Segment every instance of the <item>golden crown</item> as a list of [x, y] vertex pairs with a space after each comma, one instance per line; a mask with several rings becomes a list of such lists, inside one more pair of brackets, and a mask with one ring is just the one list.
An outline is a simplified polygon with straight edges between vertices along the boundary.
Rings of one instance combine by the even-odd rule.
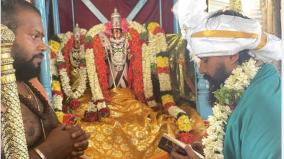
[[111, 14], [111, 18], [112, 28], [121, 28], [121, 17], [117, 10], [117, 8], [115, 8], [113, 13]]

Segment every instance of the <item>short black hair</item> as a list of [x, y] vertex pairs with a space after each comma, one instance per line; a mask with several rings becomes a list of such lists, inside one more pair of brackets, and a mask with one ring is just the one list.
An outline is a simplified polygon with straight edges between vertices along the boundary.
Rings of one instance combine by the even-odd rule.
[[36, 13], [40, 16], [41, 16], [39, 10], [32, 4], [24, 0], [1, 0], [1, 24], [5, 25], [10, 29], [15, 32], [15, 31], [17, 27], [17, 22], [16, 15], [18, 14], [18, 10], [21, 9], [34, 11]]
[[253, 57], [249, 54], [249, 50], [245, 49], [247, 50], [243, 50], [239, 52], [239, 56], [238, 63], [241, 64], [248, 61], [251, 57], [252, 58]]
[[210, 15], [208, 19], [220, 16], [221, 15], [228, 15], [240, 17], [246, 19], [250, 19], [250, 18], [236, 11], [232, 10], [219, 10], [215, 12], [211, 15]]

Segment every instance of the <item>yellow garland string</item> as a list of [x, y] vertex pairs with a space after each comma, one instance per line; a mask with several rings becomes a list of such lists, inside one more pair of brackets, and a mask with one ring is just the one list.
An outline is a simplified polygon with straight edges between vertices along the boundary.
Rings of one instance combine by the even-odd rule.
[[187, 115], [183, 115], [179, 117], [176, 123], [177, 123], [178, 127], [180, 131], [189, 132], [191, 129], [192, 131], [191, 123], [189, 117]]

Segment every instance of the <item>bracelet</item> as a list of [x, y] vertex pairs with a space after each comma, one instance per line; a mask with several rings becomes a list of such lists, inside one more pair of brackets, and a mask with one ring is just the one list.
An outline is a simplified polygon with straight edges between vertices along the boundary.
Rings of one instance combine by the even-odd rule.
[[38, 156], [42, 159], [47, 159], [45, 155], [37, 148], [34, 148], [34, 150]]

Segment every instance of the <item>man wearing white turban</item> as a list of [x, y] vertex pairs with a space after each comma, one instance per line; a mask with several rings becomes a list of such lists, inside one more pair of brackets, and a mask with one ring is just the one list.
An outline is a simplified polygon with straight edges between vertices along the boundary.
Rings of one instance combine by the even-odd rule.
[[[220, 11], [210, 15], [204, 11], [206, 4], [204, 0], [179, 0], [175, 6], [174, 11], [178, 16], [181, 27], [187, 30], [182, 32], [183, 36], [188, 42], [188, 49], [190, 50], [192, 59], [196, 61], [199, 65], [199, 69], [214, 87], [214, 98], [213, 115], [208, 118], [209, 124], [207, 131], [207, 136], [202, 139], [203, 153], [206, 159], [273, 159], [277, 159], [281, 158], [281, 80], [279, 75], [275, 68], [270, 62], [281, 59], [283, 52], [283, 47], [280, 39], [274, 36], [263, 32], [259, 23], [236, 12], [228, 10], [226, 11]], [[199, 157], [193, 153], [192, 148], [186, 147], [187, 156], [180, 155], [177, 151], [173, 151], [169, 156], [174, 159], [186, 159], [191, 158], [195, 159]]]

